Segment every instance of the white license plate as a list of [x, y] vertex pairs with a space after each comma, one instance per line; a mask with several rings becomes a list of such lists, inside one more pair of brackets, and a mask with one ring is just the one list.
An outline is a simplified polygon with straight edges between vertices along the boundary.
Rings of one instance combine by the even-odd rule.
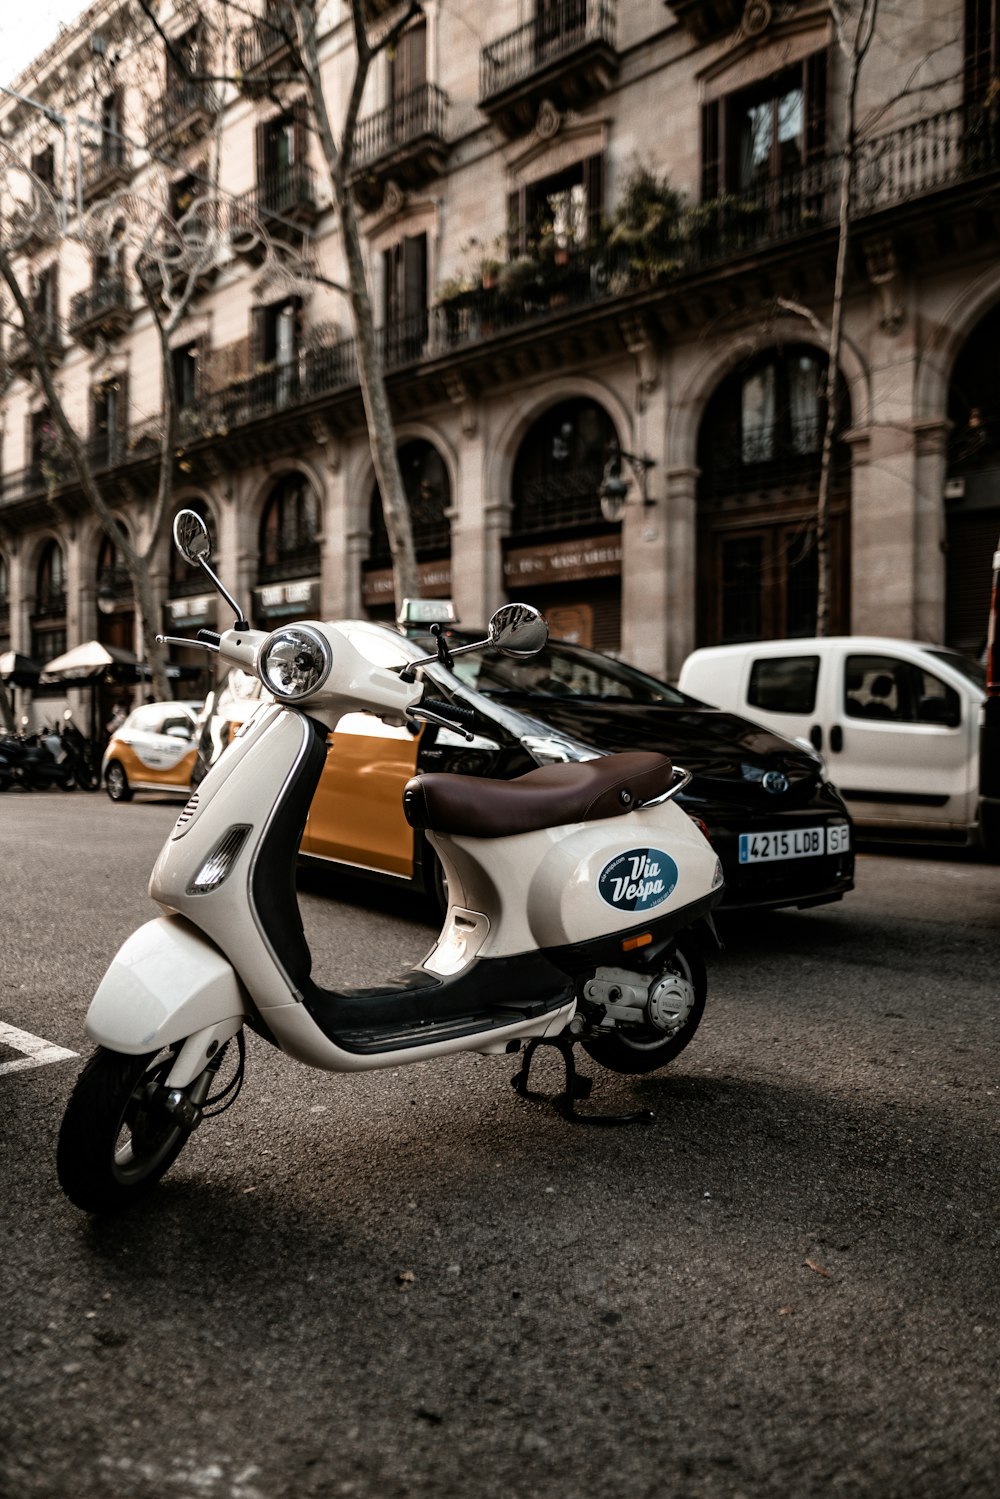
[[850, 832], [848, 824], [739, 834], [739, 860], [741, 864], [803, 857], [829, 855], [846, 851], [850, 845]]

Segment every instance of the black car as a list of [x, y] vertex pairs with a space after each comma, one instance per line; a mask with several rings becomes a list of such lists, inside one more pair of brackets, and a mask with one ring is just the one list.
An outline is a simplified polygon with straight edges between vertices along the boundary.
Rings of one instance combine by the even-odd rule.
[[[836, 900], [853, 887], [854, 848], [850, 816], [816, 752], [746, 720], [703, 703], [613, 658], [572, 644], [551, 641], [540, 654], [527, 661], [476, 652], [423, 668], [430, 680], [424, 696], [457, 703], [473, 712], [471, 744], [454, 731], [427, 725], [416, 741], [358, 714], [338, 728], [329, 765], [314, 802], [301, 852], [373, 874], [384, 874], [432, 891], [440, 874], [431, 848], [408, 829], [400, 808], [402, 786], [413, 771], [446, 771], [511, 779], [539, 765], [640, 748], [663, 752], [694, 777], [677, 799], [717, 849], [726, 877], [725, 907], [810, 906]], [[435, 638], [421, 630], [405, 634], [373, 622], [348, 621], [341, 624], [358, 650], [380, 665], [397, 665], [435, 651]], [[440, 638], [452, 648], [483, 638], [477, 632], [447, 628]]]

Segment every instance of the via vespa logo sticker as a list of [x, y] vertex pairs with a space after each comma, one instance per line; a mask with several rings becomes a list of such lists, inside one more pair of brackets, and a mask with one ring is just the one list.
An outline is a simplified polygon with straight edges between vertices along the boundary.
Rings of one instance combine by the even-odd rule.
[[648, 848], [630, 850], [617, 856], [604, 867], [597, 880], [598, 893], [605, 902], [616, 909], [629, 912], [648, 910], [661, 904], [669, 898], [676, 886], [678, 878], [677, 864], [669, 855], [658, 849]]

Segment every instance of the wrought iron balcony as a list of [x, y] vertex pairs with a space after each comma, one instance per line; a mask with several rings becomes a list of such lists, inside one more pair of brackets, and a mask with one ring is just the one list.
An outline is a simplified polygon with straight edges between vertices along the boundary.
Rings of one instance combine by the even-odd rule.
[[110, 338], [118, 337], [127, 330], [132, 316], [128, 292], [123, 275], [119, 273], [103, 277], [92, 283], [91, 287], [75, 295], [71, 300], [69, 322], [69, 329], [72, 336], [89, 347], [93, 346], [99, 336]]
[[268, 0], [262, 15], [237, 33], [235, 40], [236, 66], [241, 88], [251, 97], [259, 97], [266, 93], [275, 82], [291, 76], [294, 57], [290, 41], [296, 34], [294, 15], [288, 6]]
[[[49, 364], [54, 366], [62, 359], [65, 349], [62, 333], [58, 318], [53, 314], [37, 311], [33, 315], [33, 329]], [[13, 371], [24, 376], [33, 366], [34, 358], [23, 330], [15, 328], [12, 332], [6, 360]]]
[[210, 129], [216, 110], [216, 100], [211, 86], [203, 81], [177, 81], [167, 87], [164, 93], [151, 107], [147, 115], [146, 134], [148, 147], [153, 148], [168, 143], [181, 144], [200, 139]]
[[256, 187], [240, 198], [239, 205], [249, 216], [260, 221], [272, 236], [286, 239], [289, 234], [314, 226], [321, 213], [315, 174], [305, 162], [298, 162], [259, 178]]
[[406, 186], [417, 186], [443, 171], [448, 149], [445, 134], [448, 98], [435, 84], [426, 83], [395, 99], [388, 106], [359, 121], [355, 139], [353, 165], [355, 193], [365, 207], [376, 207], [381, 200], [385, 185], [391, 178]]
[[[728, 306], [740, 295], [755, 303], [798, 274], [805, 261], [827, 273], [836, 232], [842, 159], [834, 157], [804, 171], [786, 175], [748, 195], [730, 196], [681, 210], [667, 235], [652, 245], [597, 245], [546, 258], [523, 256], [501, 268], [496, 286], [477, 286], [377, 332], [394, 400], [403, 412], [454, 395], [454, 389], [517, 379], [524, 368], [553, 367], [591, 346], [602, 354], [623, 347], [623, 326], [638, 317], [661, 329], [690, 326], [693, 287], [699, 315], [710, 318], [714, 288], [720, 288]], [[852, 210], [853, 232], [860, 239], [896, 234], [907, 240], [917, 226], [946, 246], [964, 246], [973, 232], [990, 245], [993, 220], [983, 208], [1000, 177], [1000, 130], [987, 118], [961, 108], [932, 116], [860, 146]], [[353, 413], [343, 420], [361, 420], [355, 342], [346, 338], [211, 392], [188, 413], [183, 432], [186, 459], [196, 463], [199, 450], [227, 443], [245, 461], [309, 441], [314, 412], [343, 402]], [[58, 484], [76, 482], [49, 463], [4, 478], [3, 505]], [[141, 446], [135, 433], [120, 462], [154, 473], [156, 444]]]
[[81, 182], [81, 193], [84, 202], [108, 195], [127, 184], [132, 174], [125, 142], [111, 137], [85, 149], [82, 155]]
[[542, 101], [549, 101], [558, 109], [578, 107], [608, 92], [618, 70], [615, 0], [558, 0], [557, 4], [547, 6], [528, 23], [481, 49], [479, 108], [509, 137], [533, 127]]

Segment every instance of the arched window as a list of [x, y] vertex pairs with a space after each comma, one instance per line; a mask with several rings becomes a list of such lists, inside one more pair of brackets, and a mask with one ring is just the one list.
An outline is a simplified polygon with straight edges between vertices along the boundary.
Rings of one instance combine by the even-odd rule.
[[[700, 429], [698, 454], [699, 554], [699, 645], [814, 634], [815, 630], [818, 569], [815, 521], [823, 434], [827, 417], [825, 356], [808, 345], [790, 345], [765, 351], [726, 377], [710, 400]], [[836, 440], [830, 490], [831, 602], [833, 628], [848, 628], [850, 451], [845, 443]], [[837, 433], [842, 433], [851, 423], [846, 382], [838, 380]]]
[[577, 398], [552, 406], [530, 429], [520, 447], [514, 469], [512, 533], [519, 535], [577, 528], [608, 530], [601, 511], [599, 490], [610, 448], [618, 443], [618, 435], [611, 419], [604, 409], [591, 399]]
[[[415, 550], [419, 561], [431, 560], [447, 555], [450, 549], [450, 526], [446, 513], [450, 505], [450, 483], [444, 460], [432, 443], [421, 438], [399, 446], [398, 456], [413, 532]], [[371, 500], [371, 536], [369, 563], [375, 568], [389, 565], [391, 555], [379, 488], [376, 483]]]
[[[107, 612], [118, 604], [132, 600], [132, 585], [128, 571], [123, 562], [116, 543], [104, 533], [99, 544], [96, 572], [99, 608]], [[120, 522], [118, 530], [123, 530]]]
[[278, 481], [267, 500], [261, 520], [259, 577], [261, 582], [304, 577], [318, 572], [320, 565], [320, 509], [318, 499], [307, 478], [299, 473], [289, 473]]
[[[203, 570], [188, 563], [173, 544], [171, 531], [169, 546], [169, 594], [172, 599], [207, 592], [209, 586]], [[214, 519], [207, 503], [200, 496], [185, 500], [179, 508], [192, 510], [204, 520], [209, 532], [213, 556], [217, 555]]]
[[66, 651], [66, 582], [64, 554], [59, 543], [51, 539], [44, 546], [40, 554], [35, 577], [35, 603], [31, 621], [31, 656], [43, 664]]
[[66, 583], [64, 554], [59, 544], [54, 540], [46, 543], [40, 555], [36, 576], [35, 615], [47, 617], [64, 615], [66, 607]]

